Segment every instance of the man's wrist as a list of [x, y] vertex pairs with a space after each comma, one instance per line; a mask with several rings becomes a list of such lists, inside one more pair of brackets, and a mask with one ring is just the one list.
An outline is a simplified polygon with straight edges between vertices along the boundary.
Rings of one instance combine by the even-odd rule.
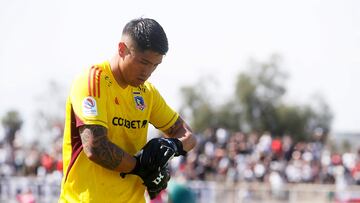
[[136, 156], [135, 156], [131, 158], [129, 162], [129, 168], [124, 170], [120, 173], [120, 176], [124, 178], [127, 174], [137, 174], [137, 173], [139, 166], [139, 161]]
[[181, 155], [185, 156], [187, 152], [183, 149], [183, 145], [180, 139], [176, 138], [166, 138], [168, 139], [174, 143], [176, 147], [176, 149], [177, 155]]
[[139, 161], [137, 157], [135, 155], [134, 157], [133, 155], [132, 160], [130, 164], [130, 170], [126, 172], [132, 172], [137, 170], [139, 166]]

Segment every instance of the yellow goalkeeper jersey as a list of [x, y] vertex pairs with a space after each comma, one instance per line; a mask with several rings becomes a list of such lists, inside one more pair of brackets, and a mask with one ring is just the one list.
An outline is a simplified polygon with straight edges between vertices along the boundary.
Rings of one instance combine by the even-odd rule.
[[179, 115], [167, 105], [162, 97], [154, 86], [148, 82], [138, 87], [129, 86], [125, 89], [120, 87], [117, 83], [111, 71], [110, 65], [107, 61], [100, 64], [96, 65], [86, 70], [76, 78], [72, 86], [70, 95], [67, 100], [66, 109], [66, 117], [63, 141], [63, 176], [61, 188], [61, 193], [59, 202], [66, 202], [73, 203], [77, 202], [134, 203], [145, 202], [144, 194], [145, 189], [140, 178], [134, 175], [129, 175], [124, 178], [120, 177], [118, 172], [107, 169], [89, 160], [82, 150], [82, 145], [78, 129], [78, 127], [85, 124], [90, 125], [100, 125], [108, 128], [108, 136], [109, 140], [127, 152], [133, 155], [137, 153], [145, 144], [147, 140], [148, 125], [150, 123], [160, 130], [166, 130], [174, 124]]

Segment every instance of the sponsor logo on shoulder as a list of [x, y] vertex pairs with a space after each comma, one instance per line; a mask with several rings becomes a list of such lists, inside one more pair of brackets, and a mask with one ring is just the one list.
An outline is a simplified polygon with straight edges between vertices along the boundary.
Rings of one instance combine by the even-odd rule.
[[93, 97], [86, 97], [83, 101], [82, 106], [83, 114], [86, 116], [96, 116], [98, 115], [96, 101]]

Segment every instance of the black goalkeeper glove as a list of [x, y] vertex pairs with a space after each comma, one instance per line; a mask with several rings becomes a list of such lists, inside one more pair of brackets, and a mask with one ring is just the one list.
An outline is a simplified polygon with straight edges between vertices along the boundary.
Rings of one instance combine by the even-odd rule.
[[131, 172], [127, 173], [120, 173], [121, 177], [123, 177], [124, 178], [126, 174], [133, 174], [137, 175], [143, 180], [143, 184], [146, 186], [150, 199], [155, 199], [158, 194], [163, 190], [167, 188], [167, 184], [170, 179], [170, 172], [169, 168], [167, 164], [158, 170], [148, 171], [142, 169], [138, 160], [137, 163], [135, 167]]
[[166, 148], [175, 152], [174, 156], [178, 156], [183, 155], [184, 157], [187, 153], [183, 148], [182, 142], [179, 139], [175, 138], [157, 138], [159, 143], [160, 143], [161, 147], [159, 148]]
[[160, 168], [161, 167], [155, 168], [157, 169], [147, 170], [142, 166], [141, 159], [142, 158], [141, 154], [143, 153], [137, 153], [139, 154], [135, 155], [136, 160], [136, 164], [134, 168], [131, 172], [127, 173], [120, 173], [121, 178], [125, 178], [126, 174], [131, 174], [138, 175], [143, 181], [143, 183], [146, 187], [151, 200], [156, 198], [156, 197], [162, 190], [167, 188], [167, 184], [170, 179], [170, 171], [168, 165], [169, 164], [166, 164]]
[[[180, 140], [175, 138], [154, 138], [149, 141], [134, 157], [136, 158], [136, 165], [132, 171], [127, 174], [134, 174], [140, 176], [141, 178], [146, 177], [148, 172], [157, 170], [158, 171], [165, 166], [168, 162], [170, 160], [175, 156], [186, 155], [186, 151], [183, 150], [182, 144]], [[128, 173], [123, 173], [120, 175], [124, 176]]]
[[168, 166], [165, 166], [158, 172], [150, 174], [149, 176], [144, 179], [144, 184], [147, 188], [148, 193], [150, 197], [150, 199], [155, 199], [158, 194], [163, 190], [167, 188], [167, 184], [170, 179], [170, 171]]
[[[157, 187], [149, 185], [149, 181], [155, 177], [153, 176], [159, 177], [166, 172], [164, 168], [167, 168], [168, 162], [175, 156], [186, 155], [186, 151], [184, 151], [182, 144], [180, 140], [175, 138], [155, 138], [151, 140], [134, 156], [136, 160], [136, 164], [133, 170], [127, 173], [120, 173], [120, 176], [124, 178], [128, 174], [133, 174], [139, 176], [147, 187], [150, 196], [159, 193], [162, 189], [166, 188], [168, 180], [165, 181], [166, 185], [164, 184], [158, 184], [161, 185]], [[170, 173], [168, 176], [170, 177]]]
[[153, 199], [164, 189], [167, 187], [167, 183], [170, 179], [170, 173], [168, 167], [168, 163], [174, 156], [187, 155], [183, 148], [182, 143], [179, 139], [173, 138], [153, 138], [134, 156], [136, 160], [136, 164], [133, 170], [127, 173], [120, 173], [120, 176], [124, 178], [128, 174], [133, 174], [139, 176], [143, 181], [143, 183], [147, 188], [150, 198]]
[[121, 177], [125, 177], [126, 174], [132, 174], [140, 176], [144, 181], [144, 178], [148, 176], [149, 172], [158, 171], [166, 165], [170, 159], [174, 157], [176, 154], [174, 147], [169, 147], [167, 142], [160, 140], [164, 138], [154, 138], [147, 143], [134, 157], [136, 160], [136, 164], [133, 170], [127, 173], [120, 173]]

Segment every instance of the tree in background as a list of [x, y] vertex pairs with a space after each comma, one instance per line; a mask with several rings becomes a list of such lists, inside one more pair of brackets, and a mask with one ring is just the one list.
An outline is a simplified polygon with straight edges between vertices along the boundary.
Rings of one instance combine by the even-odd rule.
[[18, 111], [14, 110], [9, 110], [2, 119], [2, 126], [4, 127], [5, 131], [5, 142], [9, 144], [12, 148], [13, 147], [16, 133], [20, 130], [23, 123], [23, 121]]
[[291, 104], [284, 102], [283, 98], [286, 93], [286, 88], [285, 83], [288, 75], [280, 69], [280, 57], [274, 54], [267, 63], [261, 63], [254, 60], [250, 61], [247, 71], [239, 74], [236, 79], [236, 84], [234, 88], [234, 95], [227, 100], [223, 100], [222, 104], [217, 106], [211, 102], [211, 98], [208, 95], [207, 85], [204, 85], [204, 81], [199, 82], [196, 86], [188, 86], [181, 89], [183, 101], [180, 112], [186, 112], [192, 123], [193, 128], [197, 131], [201, 131], [209, 127], [215, 128], [220, 127], [226, 128], [233, 131], [241, 131], [245, 132], [258, 131], [269, 131], [274, 135], [290, 134], [297, 140], [303, 140], [310, 139], [315, 129], [321, 128], [327, 133], [330, 129], [331, 122], [333, 117], [330, 108], [327, 104], [324, 99], [319, 96], [314, 96], [310, 105]]
[[242, 107], [243, 113], [241, 122], [248, 126], [252, 130], [269, 131], [274, 132], [279, 128], [278, 117], [276, 110], [281, 104], [281, 97], [285, 94], [286, 90], [285, 86], [284, 86], [287, 75], [281, 71], [278, 64], [279, 64], [280, 57], [273, 55], [268, 63], [260, 63], [252, 59], [249, 64], [248, 72], [240, 73], [237, 79], [236, 86], [235, 85], [236, 104]]
[[54, 143], [56, 140], [61, 138], [63, 133], [64, 123], [65, 102], [66, 100], [65, 90], [58, 81], [50, 80], [46, 86], [45, 90], [34, 98], [37, 104], [34, 117], [34, 130], [36, 137], [36, 141], [40, 142], [39, 144], [45, 147], [45, 148], [51, 146], [50, 143]]
[[205, 129], [210, 125], [215, 125], [216, 114], [212, 105], [211, 100], [206, 91], [206, 86], [203, 81], [202, 83], [197, 84], [193, 87], [191, 86], [183, 87], [180, 89], [183, 100], [183, 103], [180, 109], [180, 114], [184, 114], [192, 118], [192, 126], [196, 129], [201, 131]]
[[23, 121], [18, 111], [14, 110], [11, 110], [6, 113], [2, 119], [1, 118], [2, 125], [5, 131], [5, 143], [8, 148], [9, 152], [9, 156], [8, 158], [10, 163], [8, 164], [13, 164], [15, 159], [14, 150], [14, 142], [16, 134], [21, 128], [23, 123]]

